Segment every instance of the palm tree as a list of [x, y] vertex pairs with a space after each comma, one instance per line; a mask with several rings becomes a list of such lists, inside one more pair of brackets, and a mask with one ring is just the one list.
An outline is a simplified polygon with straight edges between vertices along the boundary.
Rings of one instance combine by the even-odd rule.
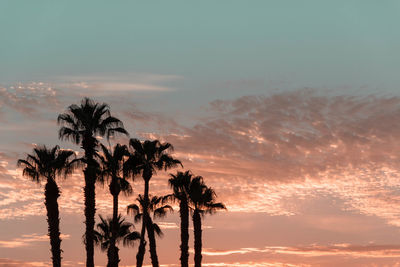
[[101, 171], [100, 176], [102, 181], [111, 177], [111, 181], [109, 187], [110, 192], [113, 197], [113, 215], [112, 219], [113, 223], [110, 240], [110, 250], [107, 267], [117, 267], [119, 262], [118, 255], [118, 251], [116, 247], [116, 238], [118, 226], [118, 198], [121, 191], [127, 194], [132, 193], [132, 188], [129, 183], [125, 178], [123, 174], [123, 167], [124, 157], [129, 156], [127, 146], [119, 144], [115, 145], [113, 151], [108, 150], [102, 143], [101, 146], [103, 155], [98, 154], [101, 164]]
[[73, 169], [77, 166], [78, 161], [74, 160], [70, 161], [70, 157], [75, 153], [69, 150], [61, 150], [57, 145], [51, 149], [49, 149], [44, 145], [33, 148], [33, 154], [28, 154], [26, 160], [19, 159], [17, 163], [18, 167], [23, 167], [23, 175], [28, 177], [39, 184], [42, 180], [46, 180], [45, 191], [45, 204], [47, 212], [48, 232], [50, 239], [53, 266], [57, 267], [61, 266], [61, 250], [60, 245], [61, 243], [59, 225], [59, 211], [57, 199], [60, 195], [60, 191], [55, 179], [58, 176], [66, 176], [72, 173]]
[[215, 213], [218, 209], [226, 209], [225, 205], [221, 203], [215, 203], [216, 195], [213, 189], [206, 186], [201, 176], [199, 176], [192, 179], [189, 188], [189, 192], [190, 200], [193, 206], [193, 216], [194, 238], [194, 249], [195, 253], [194, 257], [195, 267], [201, 267], [202, 255], [202, 233], [201, 216], [207, 213], [211, 214]]
[[[173, 151], [173, 146], [168, 143], [162, 143], [157, 140], [151, 141], [149, 140], [141, 141], [137, 139], [130, 139], [129, 144], [133, 151], [124, 165], [124, 170], [133, 176], [141, 174], [145, 183], [144, 192], [144, 201], [143, 224], [147, 229], [149, 237], [150, 254], [153, 267], [157, 267], [159, 266], [155, 243], [155, 239], [150, 237], [153, 232], [151, 221], [148, 213], [149, 195], [149, 182], [153, 175], [159, 170], [167, 170], [181, 164], [179, 160], [173, 158], [168, 152]], [[145, 246], [143, 238], [142, 238], [137, 257], [137, 266], [142, 266], [144, 254], [144, 246]]]
[[[162, 232], [159, 226], [152, 220], [155, 219], [164, 217], [168, 211], [173, 211], [172, 207], [168, 205], [164, 205], [164, 198], [155, 196], [150, 198], [149, 203], [140, 193], [137, 199], [136, 199], [139, 205], [135, 204], [130, 204], [127, 208], [128, 214], [132, 214], [134, 217], [134, 221], [138, 222], [142, 221], [141, 240], [141, 244], [144, 243], [143, 248], [139, 248], [139, 250], [142, 249], [143, 256], [139, 255], [142, 257], [142, 262], [145, 252], [145, 248], [146, 242], [144, 241], [144, 237], [146, 229], [145, 225], [143, 225], [145, 214], [148, 214], [147, 223], [151, 224], [151, 228], [147, 227], [149, 243], [154, 246], [154, 251], [156, 247], [155, 234], [162, 236]], [[153, 213], [153, 219], [149, 215], [149, 214]], [[147, 205], [147, 212], [145, 209]]]
[[85, 185], [84, 189], [85, 207], [85, 219], [86, 229], [85, 233], [86, 259], [86, 267], [94, 267], [94, 243], [95, 205], [95, 183], [98, 172], [98, 164], [94, 158], [98, 144], [97, 136], [106, 136], [108, 140], [115, 133], [129, 134], [123, 127], [123, 123], [118, 119], [111, 116], [108, 105], [104, 103], [102, 104], [96, 103], [88, 98], [84, 98], [79, 106], [74, 104], [69, 106], [66, 112], [58, 116], [58, 123], [63, 125], [59, 131], [59, 135], [60, 139], [67, 139], [81, 146], [84, 151], [83, 161], [86, 165], [84, 171]]
[[[113, 238], [115, 238], [114, 242], [118, 243], [123, 240], [123, 246], [128, 246], [133, 245], [136, 240], [140, 239], [140, 234], [136, 231], [131, 231], [131, 227], [134, 227], [134, 225], [126, 221], [118, 214], [116, 224], [113, 218], [109, 218], [105, 219], [100, 215], [101, 222], [97, 224], [98, 231], [94, 230], [94, 241], [96, 245], [100, 246], [102, 251], [107, 251], [108, 258], [113, 257], [114, 254], [116, 254], [117, 264], [120, 261], [118, 253], [119, 250], [116, 246], [113, 248], [111, 243]], [[112, 233], [115, 228], [116, 230], [116, 236]]]
[[189, 187], [192, 180], [192, 174], [190, 171], [182, 172], [178, 171], [176, 175], [170, 173], [170, 178], [168, 182], [173, 192], [172, 194], [167, 196], [171, 200], [179, 202], [181, 223], [180, 227], [181, 231], [181, 246], [180, 244], [181, 254], [180, 259], [182, 267], [189, 267], [189, 244], [188, 246], [189, 238], [189, 234], [188, 230], [189, 226]]

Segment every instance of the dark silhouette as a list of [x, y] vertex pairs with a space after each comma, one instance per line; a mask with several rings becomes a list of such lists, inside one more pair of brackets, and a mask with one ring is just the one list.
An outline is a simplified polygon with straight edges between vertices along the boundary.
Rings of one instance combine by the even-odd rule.
[[[147, 227], [148, 235], [150, 246], [154, 246], [154, 250], [156, 250], [156, 245], [155, 234], [162, 236], [162, 232], [158, 224], [154, 223], [154, 219], [164, 217], [168, 211], [173, 211], [172, 207], [168, 205], [164, 205], [164, 198], [155, 196], [150, 198], [148, 203], [143, 196], [139, 194], [138, 198], [136, 199], [139, 205], [135, 204], [132, 204], [127, 207], [128, 214], [134, 215], [134, 221], [138, 222], [142, 221], [143, 224], [145, 214], [149, 214], [153, 213], [153, 220], [149, 215], [147, 221], [152, 226], [151, 228]], [[147, 207], [147, 212], [145, 212], [145, 204]], [[143, 229], [147, 229], [142, 226], [142, 232], [144, 232]]]
[[172, 200], [179, 202], [181, 223], [180, 227], [181, 233], [181, 246], [180, 244], [181, 254], [180, 259], [182, 267], [189, 267], [189, 244], [188, 246], [189, 238], [189, 191], [189, 187], [193, 176], [190, 171], [182, 172], [178, 171], [176, 175], [170, 174], [171, 177], [168, 182], [170, 186], [174, 193], [166, 197]]
[[79, 106], [74, 104], [68, 107], [67, 112], [58, 116], [58, 123], [65, 126], [60, 128], [59, 133], [60, 139], [66, 139], [80, 145], [85, 153], [82, 161], [87, 165], [84, 171], [85, 183], [84, 192], [86, 227], [85, 237], [86, 255], [86, 267], [94, 267], [94, 235], [95, 213], [95, 184], [98, 173], [98, 164], [94, 158], [98, 144], [97, 136], [106, 136], [108, 140], [109, 137], [116, 133], [128, 134], [123, 127], [123, 123], [118, 119], [111, 116], [108, 105], [104, 103], [102, 104], [96, 103], [88, 98], [84, 98]]
[[[136, 240], [140, 239], [140, 234], [135, 231], [131, 231], [131, 227], [135, 227], [131, 223], [127, 222], [119, 214], [117, 217], [116, 224], [113, 218], [109, 218], [105, 219], [100, 215], [101, 222], [97, 224], [98, 231], [94, 230], [94, 240], [95, 244], [100, 246], [101, 250], [106, 251], [107, 249], [107, 254], [108, 258], [113, 257], [115, 252], [118, 262], [119, 262], [118, 248], [114, 249], [111, 246], [111, 239], [115, 237], [115, 243], [119, 243], [122, 238], [123, 242], [123, 246], [128, 246], [133, 245]], [[112, 233], [115, 228], [116, 230], [116, 234]]]
[[191, 202], [193, 206], [193, 216], [194, 238], [194, 249], [195, 253], [194, 257], [195, 267], [201, 267], [202, 255], [202, 233], [201, 216], [207, 213], [211, 214], [215, 212], [219, 209], [226, 209], [224, 204], [215, 202], [216, 196], [214, 190], [206, 186], [201, 176], [196, 176], [198, 177], [193, 178], [191, 182], [189, 188], [189, 194]]
[[61, 267], [61, 244], [59, 224], [59, 211], [57, 199], [60, 195], [60, 191], [55, 179], [58, 176], [66, 176], [72, 173], [73, 169], [77, 166], [78, 162], [77, 160], [70, 161], [70, 157], [75, 153], [69, 150], [62, 150], [57, 146], [56, 146], [49, 150], [46, 146], [40, 146], [33, 149], [33, 154], [28, 154], [26, 160], [19, 159], [16, 165], [24, 167], [23, 171], [23, 175], [29, 177], [34, 181], [39, 183], [43, 180], [46, 180], [45, 191], [45, 204], [47, 212], [48, 232], [50, 239], [52, 257], [53, 267]]
[[98, 155], [101, 165], [101, 171], [100, 176], [102, 180], [111, 178], [111, 183], [110, 181], [109, 188], [110, 192], [113, 197], [113, 212], [111, 234], [109, 248], [108, 258], [108, 262], [107, 267], [118, 267], [119, 261], [118, 253], [118, 249], [116, 246], [116, 239], [118, 227], [118, 198], [121, 191], [127, 194], [132, 193], [132, 188], [129, 183], [125, 178], [123, 174], [123, 166], [124, 158], [128, 156], [129, 154], [127, 147], [124, 145], [116, 144], [113, 151], [109, 151], [102, 143], [101, 145], [103, 155]]
[[[157, 267], [159, 266], [155, 243], [152, 242], [155, 240], [152, 236], [154, 231], [148, 212], [149, 196], [149, 182], [153, 175], [158, 170], [166, 170], [182, 164], [179, 160], [173, 158], [168, 152], [173, 151], [173, 146], [168, 143], [162, 143], [157, 140], [152, 141], [148, 140], [142, 142], [137, 139], [130, 139], [129, 145], [133, 150], [129, 158], [125, 163], [124, 168], [125, 171], [133, 176], [141, 174], [145, 183], [144, 194], [143, 225], [147, 228], [147, 232], [149, 237], [150, 254], [153, 267]], [[143, 237], [142, 237], [137, 256], [137, 266], [142, 266], [144, 254], [144, 246], [145, 246]]]

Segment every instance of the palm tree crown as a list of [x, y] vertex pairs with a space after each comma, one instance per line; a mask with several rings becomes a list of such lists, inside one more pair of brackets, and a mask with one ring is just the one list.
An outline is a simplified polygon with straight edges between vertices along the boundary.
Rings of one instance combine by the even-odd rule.
[[173, 195], [170, 196], [173, 198], [179, 201], [188, 199], [188, 195], [190, 186], [192, 179], [193, 174], [189, 171], [183, 172], [178, 171], [176, 175], [172, 174], [170, 174], [170, 178], [171, 177], [168, 181], [169, 186], [170, 186], [173, 191]]
[[[60, 114], [57, 119], [58, 123], [64, 125], [59, 131], [59, 138], [69, 140], [77, 144], [81, 144], [81, 142], [90, 141], [84, 139], [88, 137], [101, 136], [106, 136], [108, 139], [116, 133], [128, 134], [126, 130], [124, 129], [123, 124], [120, 120], [110, 115], [109, 107], [106, 103], [99, 104], [88, 98], [84, 98], [79, 105], [74, 104], [69, 106], [66, 113]], [[81, 146], [85, 147], [84, 142]]]
[[100, 160], [101, 165], [100, 170], [100, 181], [103, 182], [111, 178], [110, 189], [111, 194], [119, 194], [121, 191], [127, 194], [132, 193], [132, 188], [127, 180], [126, 180], [123, 172], [124, 158], [129, 156], [129, 152], [126, 145], [116, 144], [112, 152], [108, 149], [102, 144], [100, 144], [102, 151], [102, 155], [98, 154], [97, 155]]
[[216, 212], [217, 210], [222, 209], [227, 209], [223, 203], [216, 203], [216, 195], [215, 191], [211, 188], [206, 186], [201, 176], [196, 176], [198, 177], [193, 178], [190, 184], [189, 188], [189, 192], [190, 200], [194, 207], [194, 209], [198, 211], [202, 215], [206, 213], [212, 214]]
[[77, 166], [78, 162], [77, 160], [69, 161], [69, 158], [75, 153], [70, 150], [63, 150], [56, 146], [49, 150], [45, 145], [42, 146], [38, 146], [33, 149], [34, 154], [28, 154], [26, 160], [20, 159], [18, 160], [17, 164], [19, 167], [23, 166], [23, 175], [29, 177], [34, 181], [39, 183], [43, 178], [48, 179], [54, 180], [57, 176], [63, 176], [65, 177], [73, 172], [74, 168]]
[[[169, 205], [164, 205], [165, 197], [152, 196], [150, 199], [147, 212], [150, 214], [152, 213], [154, 219], [161, 218], [165, 217], [168, 212], [172, 212], [173, 208]], [[144, 213], [145, 201], [144, 197], [140, 194], [136, 199], [139, 205], [135, 204], [130, 204], [127, 208], [128, 214], [133, 214], [135, 222], [139, 222], [143, 219]], [[163, 235], [161, 228], [150, 218], [152, 225], [153, 223], [154, 232], [159, 236]]]
[[[133, 246], [135, 241], [140, 238], [140, 234], [138, 232], [130, 230], [135, 226], [132, 224], [124, 220], [120, 214], [117, 219], [117, 231], [116, 242], [118, 243], [122, 240], [124, 246]], [[110, 242], [112, 234], [112, 226], [113, 218], [108, 218], [106, 219], [99, 215], [101, 222], [97, 224], [97, 230], [95, 230], [95, 243], [100, 246], [103, 251], [106, 251], [110, 246]]]
[[137, 139], [132, 138], [129, 142], [130, 147], [132, 147], [134, 151], [126, 162], [125, 167], [126, 172], [135, 175], [142, 174], [143, 180], [150, 180], [153, 174], [155, 174], [157, 170], [166, 170], [174, 167], [178, 165], [182, 165], [180, 161], [172, 157], [169, 152], [173, 151], [173, 146], [169, 143], [162, 143], [158, 140], [149, 140], [141, 141]]

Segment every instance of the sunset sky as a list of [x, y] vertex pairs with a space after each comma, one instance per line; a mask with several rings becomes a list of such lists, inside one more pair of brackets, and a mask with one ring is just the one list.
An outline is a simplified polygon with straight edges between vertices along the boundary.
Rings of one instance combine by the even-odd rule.
[[[312, 1], [282, 1], [165, 1], [154, 3], [132, 1], [0, 1], [0, 266], [46, 267], [51, 265], [44, 201], [44, 187], [28, 180], [16, 166], [17, 159], [25, 157], [36, 144], [57, 145], [82, 153], [80, 147], [58, 139], [57, 115], [86, 96], [109, 104], [112, 114], [122, 120], [131, 137], [142, 139], [158, 139], [172, 143], [175, 148], [174, 155], [182, 161], [184, 168], [204, 177], [207, 184], [214, 188], [220, 201], [226, 204], [228, 210], [203, 218], [203, 266], [302, 266], [400, 266], [400, 34], [400, 1]], [[66, 180], [58, 180], [62, 193], [60, 199], [63, 266], [84, 266], [85, 253], [82, 237], [84, 230], [82, 173], [78, 171]], [[160, 221], [165, 236], [157, 241], [161, 266], [179, 266], [179, 216], [177, 210]], [[97, 185], [97, 214], [111, 216], [112, 200], [107, 188]], [[159, 173], [150, 182], [151, 193], [159, 195], [169, 193], [166, 175], [182, 168]], [[121, 244], [121, 267], [135, 266], [137, 247], [124, 249]], [[139, 178], [133, 184], [134, 196], [120, 198], [120, 211], [126, 216], [126, 208], [144, 188]], [[107, 255], [96, 248], [95, 265], [105, 266]], [[127, 144], [127, 137], [110, 140]], [[194, 245], [190, 228], [190, 249]], [[150, 264], [148, 250], [144, 262]], [[189, 260], [193, 262], [193, 250]]]

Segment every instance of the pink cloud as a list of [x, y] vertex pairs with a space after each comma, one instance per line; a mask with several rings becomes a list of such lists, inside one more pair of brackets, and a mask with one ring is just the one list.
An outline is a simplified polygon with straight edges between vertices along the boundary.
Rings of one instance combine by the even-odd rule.
[[396, 186], [400, 145], [397, 141], [400, 137], [400, 124], [397, 119], [400, 115], [400, 97], [368, 96], [364, 97], [346, 96], [323, 96], [312, 90], [301, 90], [267, 96], [248, 96], [229, 101], [216, 100], [210, 104], [209, 115], [192, 127], [177, 127], [174, 132], [164, 135], [153, 133], [142, 134], [147, 138], [159, 138], [175, 145], [177, 157], [182, 159], [185, 167], [207, 178], [208, 182], [217, 189], [221, 198], [227, 202], [229, 210], [266, 212], [278, 215], [293, 215], [296, 211], [288, 207], [286, 199], [312, 197], [318, 194], [335, 195], [346, 200], [346, 209], [355, 209], [367, 214], [384, 217], [391, 223], [398, 225], [398, 215], [392, 204], [399, 204], [399, 195]]
[[[34, 233], [32, 234], [27, 234], [21, 236], [21, 237], [10, 239], [12, 240], [0, 240], [0, 247], [7, 248], [16, 248], [20, 247], [31, 246], [32, 244], [30, 243], [35, 242], [48, 242], [50, 238], [46, 235], [42, 235]], [[61, 239], [68, 239], [70, 235], [61, 234]]]
[[[323, 96], [311, 90], [302, 90], [294, 92], [280, 93], [269, 96], [248, 96], [229, 101], [216, 100], [209, 105], [209, 114], [192, 127], [186, 127], [173, 122], [175, 131], [169, 134], [143, 133], [143, 137], [163, 139], [175, 145], [175, 156], [183, 160], [185, 167], [206, 178], [209, 184], [216, 188], [221, 200], [227, 203], [230, 211], [266, 212], [273, 215], [292, 215], [300, 212], [293, 202], [293, 198], [304, 199], [322, 194], [337, 196], [345, 200], [344, 209], [354, 209], [366, 214], [384, 217], [391, 223], [400, 225], [400, 221], [396, 210], [392, 207], [400, 201], [396, 188], [398, 177], [397, 177], [400, 125], [395, 119], [400, 115], [400, 98], [371, 96], [364, 97], [344, 96]], [[81, 174], [77, 174], [65, 181], [60, 182], [63, 191], [60, 201], [61, 207], [67, 211], [79, 213], [82, 209], [82, 190], [83, 182]], [[136, 111], [127, 111], [125, 124], [150, 124], [154, 127], [162, 127], [163, 122], [170, 121], [166, 115]], [[168, 192], [165, 174], [152, 179], [152, 188], [159, 194]], [[105, 211], [111, 206], [107, 190], [98, 188], [98, 208]], [[15, 179], [25, 180], [12, 170], [11, 164], [5, 167], [4, 159], [1, 166], [3, 174], [6, 170]], [[0, 203], [11, 203], [24, 200], [15, 198], [16, 193], [4, 196]], [[42, 195], [38, 187], [36, 199], [38, 207], [42, 201]], [[11, 179], [3, 181], [3, 186], [12, 186]], [[121, 208], [132, 200], [122, 200]], [[140, 191], [140, 183], [134, 188]], [[34, 187], [30, 184], [26, 189]]]
[[[396, 119], [400, 114], [400, 98], [375, 96], [360, 97], [348, 96], [322, 96], [310, 89], [287, 93], [279, 93], [269, 96], [250, 96], [228, 101], [219, 100], [210, 104], [208, 112], [204, 118], [193, 122], [193, 126], [183, 125], [163, 113], [127, 109], [121, 113], [121, 118], [126, 125], [144, 126], [155, 129], [143, 133], [142, 137], [157, 138], [170, 142], [175, 146], [175, 156], [182, 160], [186, 169], [191, 169], [195, 174], [204, 176], [208, 184], [216, 190], [219, 200], [228, 205], [228, 212], [240, 214], [256, 212], [266, 216], [293, 216], [314, 230], [344, 234], [369, 231], [370, 225], [362, 221], [370, 216], [382, 218], [387, 223], [400, 227], [400, 216], [397, 208], [400, 203], [398, 165], [400, 126]], [[397, 245], [318, 245], [274, 244], [263, 247], [264, 242], [261, 247], [245, 248], [238, 246], [220, 251], [209, 246], [205, 251], [205, 266], [346, 266], [345, 259], [352, 258], [350, 266], [374, 266], [366, 261], [374, 262], [379, 266], [397, 266], [399, 254]], [[0, 207], [2, 211], [0, 219], [9, 220], [45, 215], [43, 200], [43, 187], [28, 181], [15, 166], [17, 155], [6, 153], [0, 154]], [[62, 191], [59, 201], [62, 217], [69, 214], [83, 214], [83, 178], [80, 171], [68, 179], [58, 181]], [[112, 202], [107, 187], [97, 186], [97, 213], [106, 215], [110, 213]], [[320, 211], [330, 206], [326, 204], [314, 214], [310, 214], [311, 205], [323, 199], [338, 200], [335, 204], [344, 214], [326, 214]], [[150, 181], [153, 194], [164, 194], [168, 192], [167, 175], [161, 172]], [[163, 229], [177, 231], [177, 221], [161, 222]], [[133, 202], [133, 197], [121, 197], [120, 209], [123, 214], [127, 205]], [[234, 232], [235, 225], [212, 225], [214, 231], [225, 227]], [[143, 191], [140, 179], [134, 183], [135, 194]], [[362, 214], [362, 219], [351, 217], [353, 213]], [[24, 145], [24, 151], [28, 152], [31, 148]], [[164, 134], [161, 128], [168, 129], [169, 133]]]

